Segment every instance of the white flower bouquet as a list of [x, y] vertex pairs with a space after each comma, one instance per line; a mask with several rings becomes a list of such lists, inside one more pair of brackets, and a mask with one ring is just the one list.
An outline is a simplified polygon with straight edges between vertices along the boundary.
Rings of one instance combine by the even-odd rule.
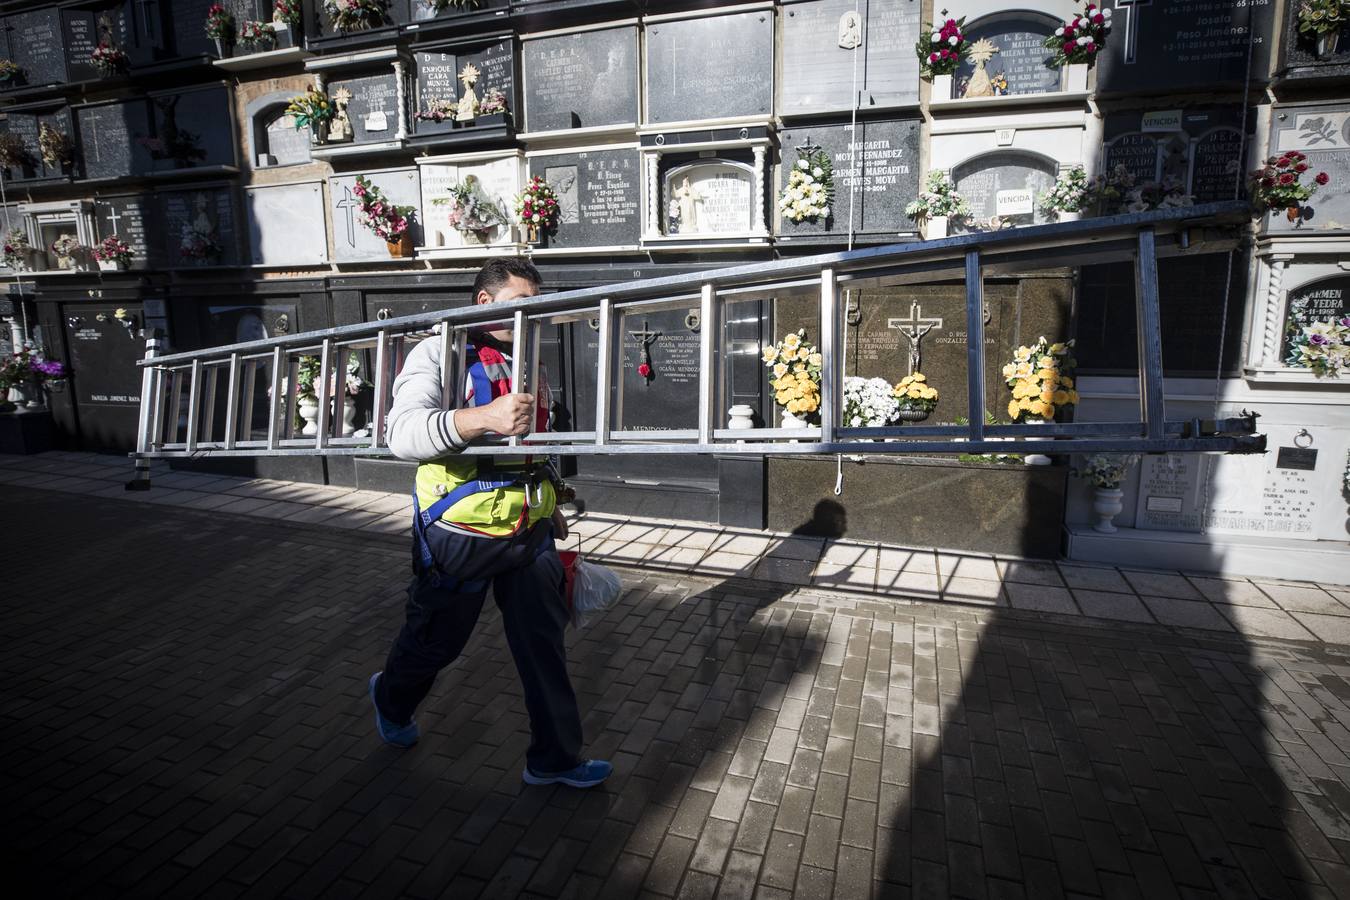
[[894, 394], [892, 384], [881, 378], [866, 379], [854, 376], [844, 378], [843, 391], [843, 413], [842, 420], [845, 427], [880, 427], [888, 425], [897, 419], [899, 410], [899, 401]]

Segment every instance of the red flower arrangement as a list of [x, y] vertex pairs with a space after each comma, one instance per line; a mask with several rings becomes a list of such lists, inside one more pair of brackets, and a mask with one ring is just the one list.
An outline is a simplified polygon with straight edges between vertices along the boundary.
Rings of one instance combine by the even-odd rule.
[[1290, 221], [1295, 221], [1299, 218], [1302, 205], [1320, 187], [1329, 183], [1331, 177], [1325, 172], [1319, 172], [1313, 176], [1310, 183], [1303, 182], [1301, 177], [1310, 170], [1306, 155], [1297, 151], [1287, 151], [1282, 156], [1268, 158], [1263, 167], [1249, 173], [1248, 182], [1252, 202], [1260, 210], [1288, 209]]
[[515, 199], [515, 209], [518, 219], [527, 229], [530, 241], [536, 241], [539, 230], [548, 231], [556, 227], [560, 216], [560, 211], [555, 193], [552, 188], [542, 176], [536, 175], [531, 178], [522, 192]]
[[[915, 46], [920, 66], [921, 77], [930, 80], [935, 76], [954, 73], [961, 61], [968, 55], [969, 49], [963, 30], [965, 18], [956, 19], [948, 18], [944, 21], [930, 23], [922, 27], [919, 40]], [[946, 9], [941, 14], [946, 16]]]
[[1081, 15], [1076, 15], [1045, 39], [1043, 46], [1055, 52], [1048, 64], [1057, 68], [1069, 64], [1092, 64], [1105, 45], [1106, 37], [1111, 28], [1111, 9], [1099, 8], [1095, 3], [1088, 3]]

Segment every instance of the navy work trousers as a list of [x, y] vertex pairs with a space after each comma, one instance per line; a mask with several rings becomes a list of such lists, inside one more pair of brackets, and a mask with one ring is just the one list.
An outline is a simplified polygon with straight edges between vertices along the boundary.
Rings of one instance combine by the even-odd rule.
[[505, 635], [521, 681], [532, 733], [526, 761], [530, 769], [541, 774], [568, 770], [579, 764], [582, 733], [577, 701], [567, 673], [563, 634], [569, 618], [564, 599], [564, 571], [554, 546], [551, 522], [546, 518], [527, 531], [512, 538], [482, 538], [463, 535], [434, 525], [426, 528], [425, 537], [449, 587], [432, 573], [418, 571], [419, 552], [414, 535], [414, 579], [408, 590], [405, 624], [390, 652], [375, 694], [382, 715], [398, 724], [406, 723], [430, 690], [438, 672], [459, 657], [476, 624], [490, 583], [503, 619]]

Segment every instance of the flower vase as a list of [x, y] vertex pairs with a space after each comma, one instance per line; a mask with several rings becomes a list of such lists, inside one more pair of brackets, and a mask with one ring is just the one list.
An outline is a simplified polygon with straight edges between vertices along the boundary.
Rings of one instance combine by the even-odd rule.
[[922, 409], [901, 407], [896, 416], [903, 422], [918, 422], [926, 420], [929, 416], [929, 411]]
[[356, 413], [354, 398], [349, 398], [343, 407], [342, 420], [342, 435], [349, 436], [353, 435], [356, 429], [355, 419]]
[[953, 74], [944, 74], [934, 75], [932, 84], [931, 101], [943, 101], [953, 99]]
[[1089, 66], [1085, 63], [1079, 64], [1069, 64], [1064, 67], [1065, 72], [1062, 89], [1067, 92], [1087, 92], [1087, 77]]
[[1070, 222], [1079, 221], [1082, 217], [1081, 211], [1068, 211], [1060, 210], [1056, 212], [1056, 218], [1058, 222]]
[[1296, 205], [1290, 206], [1286, 209], [1286, 216], [1289, 222], [1297, 224], [1301, 222], [1302, 218], [1302, 210], [1301, 206]]
[[927, 240], [934, 240], [946, 238], [948, 234], [949, 217], [945, 216], [930, 216], [925, 219], [924, 232], [924, 238]]
[[217, 58], [222, 59], [230, 58], [232, 48], [231, 45], [218, 38], [214, 38], [213, 41]]
[[780, 427], [790, 429], [802, 429], [808, 426], [807, 420], [785, 410], [781, 412], [780, 421]]
[[1318, 58], [1323, 59], [1329, 58], [1337, 53], [1340, 34], [1339, 28], [1328, 31], [1319, 33], [1316, 39], [1316, 54]]
[[311, 132], [311, 142], [312, 146], [321, 146], [327, 142], [329, 133], [329, 124], [326, 120], [322, 122], [312, 122], [310, 126]]
[[[1050, 465], [1052, 461], [1050, 457], [1044, 454], [1032, 453], [1024, 455], [1024, 462], [1028, 465]], [[1046, 420], [1038, 418], [1028, 418], [1023, 420], [1023, 424], [1031, 424], [1042, 425], [1047, 424]]]
[[71, 270], [75, 268], [75, 261], [73, 256], [67, 256], [56, 256], [58, 270]]
[[1093, 509], [1099, 520], [1092, 526], [1094, 530], [1103, 533], [1115, 533], [1117, 529], [1112, 520], [1120, 513], [1123, 507], [1122, 500], [1123, 491], [1119, 487], [1113, 488], [1099, 487], [1095, 489]]
[[319, 405], [316, 397], [304, 396], [298, 398], [297, 413], [305, 422], [300, 434], [306, 436], [315, 436], [318, 432], [318, 422]]
[[526, 226], [527, 232], [527, 243], [539, 243], [539, 230], [537, 225], [530, 224]]
[[732, 405], [728, 410], [729, 418], [727, 428], [732, 429], [750, 429], [755, 427], [753, 419], [754, 410], [751, 406], [744, 404]]
[[112, 272], [123, 271], [124, 265], [121, 260], [111, 259], [97, 260], [99, 270], [105, 272]]
[[41, 394], [34, 384], [27, 382], [21, 382], [11, 386], [8, 399], [18, 407], [18, 411], [22, 412], [31, 409], [39, 409], [42, 405], [39, 398]]
[[406, 231], [400, 235], [396, 241], [387, 241], [386, 244], [391, 258], [407, 258], [412, 256], [413, 251], [411, 233]]

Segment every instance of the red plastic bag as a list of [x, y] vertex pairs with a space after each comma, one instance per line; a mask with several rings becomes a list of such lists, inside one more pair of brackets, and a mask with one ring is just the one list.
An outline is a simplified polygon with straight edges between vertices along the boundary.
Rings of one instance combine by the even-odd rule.
[[565, 601], [570, 614], [574, 607], [573, 597], [577, 566], [580, 560], [580, 554], [575, 551], [558, 551], [565, 575]]

